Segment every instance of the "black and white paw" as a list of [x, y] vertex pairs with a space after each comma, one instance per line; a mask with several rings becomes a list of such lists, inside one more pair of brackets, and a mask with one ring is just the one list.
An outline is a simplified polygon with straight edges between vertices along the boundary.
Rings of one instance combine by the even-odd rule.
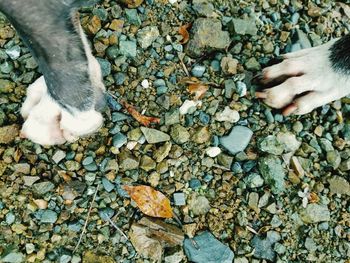
[[[314, 48], [305, 49], [300, 51], [287, 54], [283, 56], [284, 60], [280, 63], [263, 69], [262, 83], [272, 87], [256, 93], [256, 97], [261, 98], [268, 105], [274, 108], [283, 109], [283, 114], [288, 115], [293, 114], [300, 115], [308, 113], [318, 107], [343, 97], [350, 93], [350, 75], [345, 73], [343, 70], [337, 68], [334, 59], [334, 50], [335, 46], [339, 42], [333, 41]], [[282, 80], [284, 81], [278, 84]]]
[[103, 125], [103, 119], [102, 114], [94, 110], [85, 111], [83, 112], [75, 111], [71, 113], [64, 109], [55, 101], [51, 97], [48, 93], [44, 77], [42, 76], [28, 87], [27, 97], [21, 109], [21, 114], [25, 120], [21, 132], [21, 136], [29, 139], [36, 143], [43, 145], [51, 145], [62, 144], [67, 141], [72, 142], [81, 137], [89, 135], [97, 131]]

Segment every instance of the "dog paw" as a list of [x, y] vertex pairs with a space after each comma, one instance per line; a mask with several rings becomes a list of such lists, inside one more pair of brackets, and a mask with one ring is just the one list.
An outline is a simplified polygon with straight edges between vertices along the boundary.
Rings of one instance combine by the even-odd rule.
[[348, 95], [350, 91], [350, 79], [345, 75], [337, 72], [332, 68], [332, 64], [330, 60], [330, 49], [335, 41], [331, 41], [321, 46], [287, 54], [283, 56], [284, 60], [280, 63], [263, 69], [262, 84], [271, 86], [269, 88], [256, 93], [256, 97], [261, 99], [268, 105], [274, 108], [283, 109], [283, 114], [288, 115], [293, 114], [300, 115], [308, 113], [318, 107]]
[[103, 125], [103, 119], [102, 114], [94, 110], [91, 110], [83, 112], [75, 111], [70, 112], [60, 106], [57, 102], [52, 99], [48, 93], [44, 77], [42, 76], [31, 85], [28, 88], [27, 97], [21, 108], [21, 114], [25, 120], [21, 132], [21, 136], [29, 139], [36, 143], [43, 145], [51, 145], [62, 144], [67, 141], [72, 142], [83, 136], [89, 135], [97, 131]]

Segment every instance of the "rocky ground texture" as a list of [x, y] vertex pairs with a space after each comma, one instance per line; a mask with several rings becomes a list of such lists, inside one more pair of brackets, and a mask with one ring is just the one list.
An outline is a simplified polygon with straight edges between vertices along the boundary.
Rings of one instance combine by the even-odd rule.
[[[95, 136], [57, 147], [43, 147], [18, 137], [18, 131], [22, 122], [19, 112], [28, 85], [40, 76], [36, 63], [5, 18], [0, 17], [0, 262], [165, 262], [169, 263], [188, 262], [238, 263], [255, 262], [350, 262], [350, 208], [349, 204], [350, 138], [350, 99], [344, 98], [302, 117], [286, 117], [262, 104], [253, 96], [258, 85], [252, 83], [253, 78], [271, 59], [284, 53], [318, 45], [349, 32], [350, 6], [332, 1], [268, 0], [255, 1], [217, 0], [151, 0], [100, 1], [97, 5], [81, 8], [81, 22], [91, 42], [93, 52], [101, 65], [108, 94], [109, 109], [105, 113], [105, 125]], [[145, 217], [123, 189], [124, 185], [149, 185], [161, 192], [170, 200], [177, 219], [156, 219]], [[122, 107], [122, 98], [145, 115], [161, 118], [159, 123], [145, 128]], [[126, 235], [117, 230], [118, 226]]]

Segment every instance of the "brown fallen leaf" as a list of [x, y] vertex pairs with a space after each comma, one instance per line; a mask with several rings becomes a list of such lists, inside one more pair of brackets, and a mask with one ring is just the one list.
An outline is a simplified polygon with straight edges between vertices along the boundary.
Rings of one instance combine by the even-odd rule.
[[136, 119], [138, 122], [147, 127], [153, 123], [157, 123], [156, 124], [160, 123], [160, 118], [154, 117], [145, 116], [138, 112], [135, 108], [135, 107], [128, 103], [124, 100], [119, 101], [122, 105], [134, 119]]
[[173, 218], [173, 213], [169, 200], [165, 195], [149, 186], [141, 185], [139, 186], [123, 186], [124, 190], [127, 191], [130, 196], [136, 203], [139, 209], [145, 214], [149, 216], [155, 217], [168, 218]]
[[209, 87], [205, 84], [196, 78], [194, 77], [188, 77], [181, 80], [180, 83], [187, 84], [188, 86], [188, 90], [190, 94], [194, 94], [194, 99], [196, 100], [200, 100], [204, 96], [207, 91]]
[[178, 28], [180, 29], [178, 31], [181, 36], [182, 36], [182, 40], [180, 40], [180, 44], [185, 44], [189, 41], [190, 37], [188, 30], [191, 26], [193, 24], [189, 23], [184, 25]]

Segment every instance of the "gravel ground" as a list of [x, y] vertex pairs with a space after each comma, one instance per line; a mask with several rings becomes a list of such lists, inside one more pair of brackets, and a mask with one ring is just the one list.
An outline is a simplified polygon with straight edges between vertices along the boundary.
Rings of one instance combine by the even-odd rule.
[[[350, 167], [350, 100], [345, 98], [300, 117], [284, 117], [278, 112], [267, 107], [254, 98], [253, 76], [273, 58], [287, 52], [318, 45], [349, 32], [350, 7], [333, 1], [291, 1], [182, 0], [106, 1], [81, 9], [81, 22], [91, 41], [93, 51], [101, 65], [106, 86], [109, 91], [105, 125], [95, 136], [57, 147], [43, 147], [19, 138], [18, 129], [23, 121], [19, 115], [20, 106], [25, 97], [26, 87], [40, 76], [36, 63], [4, 17], [0, 18], [0, 262], [179, 262], [325, 262], [350, 263], [350, 239], [349, 175]], [[168, 197], [178, 218], [156, 221], [145, 217], [123, 189], [122, 185], [150, 185]], [[143, 127], [128, 114], [120, 103], [121, 98], [146, 115], [160, 118], [160, 123], [148, 128]], [[188, 77], [197, 77], [195, 86], [209, 87], [200, 101], [188, 92]], [[179, 28], [190, 23], [189, 39], [182, 39]], [[160, 226], [166, 233], [161, 237], [150, 230]], [[128, 235], [127, 239], [115, 228], [112, 222]], [[79, 238], [88, 217], [88, 222], [80, 243]]]

